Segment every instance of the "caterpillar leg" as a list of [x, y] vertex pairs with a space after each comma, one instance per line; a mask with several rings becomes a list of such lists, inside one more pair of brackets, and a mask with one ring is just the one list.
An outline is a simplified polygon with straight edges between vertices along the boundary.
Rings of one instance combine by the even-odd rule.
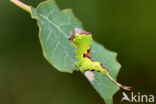
[[82, 73], [86, 73], [84, 72], [88, 70], [83, 69], [85, 68], [80, 67], [79, 68], [81, 72]]

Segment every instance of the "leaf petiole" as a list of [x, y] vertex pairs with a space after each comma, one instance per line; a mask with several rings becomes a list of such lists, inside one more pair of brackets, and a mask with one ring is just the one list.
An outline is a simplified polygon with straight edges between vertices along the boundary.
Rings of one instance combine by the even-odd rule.
[[26, 11], [30, 13], [31, 11], [31, 6], [27, 5], [22, 2], [18, 0], [10, 0], [10, 1], [19, 7]]

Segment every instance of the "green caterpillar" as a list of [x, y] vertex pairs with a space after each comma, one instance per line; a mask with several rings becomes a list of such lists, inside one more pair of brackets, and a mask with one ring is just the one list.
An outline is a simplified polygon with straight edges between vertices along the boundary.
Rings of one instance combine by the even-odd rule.
[[91, 33], [85, 31], [77, 28], [75, 28], [74, 32], [70, 35], [68, 39], [69, 39], [70, 42], [73, 47], [77, 48], [76, 53], [77, 56], [76, 57], [77, 62], [76, 65], [80, 70], [83, 74], [86, 71], [90, 70], [91, 71], [96, 71], [101, 73], [105, 75], [118, 86], [121, 88], [126, 89], [124, 90], [129, 90], [132, 88], [130, 87], [124, 86], [119, 83], [113, 79], [110, 75], [109, 70], [103, 65], [99, 62], [92, 60], [91, 53], [92, 36]]

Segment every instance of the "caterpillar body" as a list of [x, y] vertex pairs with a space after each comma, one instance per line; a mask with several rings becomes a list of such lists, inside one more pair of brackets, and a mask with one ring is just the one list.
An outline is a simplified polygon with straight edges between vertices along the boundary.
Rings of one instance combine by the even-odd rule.
[[124, 86], [119, 83], [113, 79], [110, 75], [110, 73], [108, 69], [103, 65], [99, 62], [92, 60], [91, 53], [92, 36], [92, 34], [83, 30], [76, 28], [75, 28], [71, 35], [68, 37], [70, 38], [68, 38], [72, 46], [76, 48], [77, 49], [76, 52], [76, 56], [77, 54], [76, 58], [77, 62], [76, 65], [80, 70], [83, 73], [89, 70], [92, 71], [100, 72], [101, 73], [105, 75], [118, 86], [121, 88], [126, 89], [124, 90], [129, 90], [132, 88], [130, 87]]

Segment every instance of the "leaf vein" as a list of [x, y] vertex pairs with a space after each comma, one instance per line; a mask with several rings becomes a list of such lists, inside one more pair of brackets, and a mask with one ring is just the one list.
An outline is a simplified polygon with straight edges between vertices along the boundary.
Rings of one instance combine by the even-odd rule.
[[[45, 16], [39, 13], [40, 16], [46, 20], [52, 25], [56, 27], [67, 39], [69, 37], [59, 28], [61, 27], [59, 27]], [[65, 48], [66, 47], [63, 47], [60, 43], [60, 45], [64, 51], [67, 57], [70, 57], [68, 58], [72, 61], [70, 62], [75, 62], [75, 60], [73, 60], [70, 56], [70, 54], [69, 56]], [[59, 42], [57, 38], [57, 37], [54, 32], [53, 32], [55, 39]], [[51, 29], [50, 30], [51, 32]], [[74, 67], [74, 64], [73, 65]]]
[[55, 27], [67, 38], [69, 37], [62, 31], [63, 30], [59, 28], [61, 27], [59, 27], [54, 23], [50, 20], [48, 20], [50, 19], [45, 16], [39, 13], [40, 16], [46, 20]]

